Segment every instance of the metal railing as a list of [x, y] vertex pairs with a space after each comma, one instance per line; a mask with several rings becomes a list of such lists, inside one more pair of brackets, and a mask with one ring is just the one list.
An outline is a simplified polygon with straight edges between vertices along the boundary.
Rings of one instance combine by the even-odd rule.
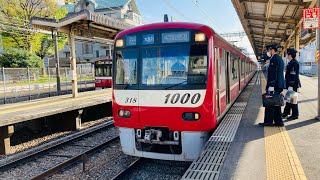
[[[72, 87], [70, 75], [70, 68], [61, 68], [60, 73], [61, 89], [61, 93], [57, 93], [57, 87], [56, 72], [55, 68], [44, 68], [46, 69], [38, 68], [6, 68], [2, 67], [0, 75], [0, 104], [12, 103], [17, 102], [41, 98], [46, 97], [55, 96], [61, 94], [67, 94], [72, 93]], [[94, 70], [93, 66], [79, 65], [77, 66], [78, 82], [78, 92], [92, 90], [94, 89]]]

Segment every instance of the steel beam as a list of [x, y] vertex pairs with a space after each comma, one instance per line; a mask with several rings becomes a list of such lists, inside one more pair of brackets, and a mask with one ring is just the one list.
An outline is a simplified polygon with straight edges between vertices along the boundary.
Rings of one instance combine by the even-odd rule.
[[[263, 29], [266, 27], [262, 26], [252, 25], [248, 25], [248, 28], [254, 28]], [[267, 29], [274, 30], [287, 30], [287, 28], [274, 28], [270, 27]]]
[[266, 34], [258, 32], [249, 32], [254, 35], [263, 36], [275, 38], [285, 38], [285, 35], [275, 34]]
[[[269, 18], [269, 21], [272, 22], [287, 23], [292, 24], [296, 24], [296, 20], [294, 19], [277, 18], [276, 18]], [[243, 16], [247, 19], [251, 20], [266, 21], [267, 21], [267, 18], [263, 16], [259, 16], [253, 15], [255, 16], [248, 15]]]
[[[274, 4], [290, 5], [303, 6], [305, 6], [306, 3], [302, 2], [298, 2], [282, 1], [274, 1]], [[239, 3], [247, 2], [262, 3], [267, 3], [270, 1], [268, 0], [238, 0], [241, 2]]]

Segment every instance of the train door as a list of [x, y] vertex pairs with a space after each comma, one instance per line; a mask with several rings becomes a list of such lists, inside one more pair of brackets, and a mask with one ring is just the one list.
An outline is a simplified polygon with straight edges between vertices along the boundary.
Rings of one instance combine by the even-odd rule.
[[225, 82], [226, 86], [226, 104], [229, 104], [230, 102], [230, 62], [231, 64], [230, 59], [230, 53], [228, 52], [226, 52], [225, 56], [226, 62], [225, 60], [226, 64], [225, 79], [226, 84]]
[[217, 116], [220, 116], [220, 89], [219, 91], [220, 86], [219, 79], [220, 79], [219, 66], [219, 48], [215, 47], [215, 57], [214, 55], [215, 59], [214, 61], [215, 63], [215, 88], [216, 92], [215, 90], [216, 96], [216, 110]]

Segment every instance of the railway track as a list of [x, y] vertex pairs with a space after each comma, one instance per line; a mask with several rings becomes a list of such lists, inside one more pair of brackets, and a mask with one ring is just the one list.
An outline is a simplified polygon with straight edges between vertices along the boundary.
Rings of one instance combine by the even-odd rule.
[[150, 179], [154, 180], [171, 179], [181, 179], [184, 173], [188, 168], [190, 166], [191, 162], [169, 161], [143, 158], [139, 158], [134, 161], [128, 166], [124, 170], [120, 171], [117, 175], [110, 179], [113, 179], [111, 180], [136, 179]]
[[[59, 171], [79, 162], [83, 162], [83, 170], [85, 170], [85, 164], [88, 159], [89, 155], [102, 149], [112, 142], [116, 141], [119, 137], [113, 124], [113, 121], [109, 121], [92, 128], [89, 128], [81, 132], [68, 136], [57, 142], [53, 146], [43, 148], [33, 152], [23, 157], [18, 158], [9, 162], [0, 165], [0, 180], [1, 178], [1, 174], [5, 177], [19, 178], [26, 179], [43, 179]], [[24, 175], [19, 174], [19, 172], [23, 172], [27, 169], [32, 169], [32, 172]], [[108, 133], [109, 130], [112, 135], [106, 133]], [[45, 167], [41, 166], [43, 163]]]
[[144, 158], [139, 158], [137, 159], [131, 163], [128, 167], [120, 172], [115, 176], [111, 179], [114, 180], [119, 180], [124, 179], [127, 174], [137, 166], [142, 163], [142, 159]]

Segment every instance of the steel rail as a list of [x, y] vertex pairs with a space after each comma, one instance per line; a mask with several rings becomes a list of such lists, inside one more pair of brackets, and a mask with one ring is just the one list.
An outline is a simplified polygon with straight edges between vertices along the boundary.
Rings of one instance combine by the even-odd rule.
[[143, 162], [141, 161], [145, 158], [139, 158], [137, 159], [131, 163], [128, 167], [120, 172], [110, 180], [119, 180], [124, 179], [125, 175], [129, 172], [131, 172], [129, 171]]
[[[95, 132], [101, 130], [105, 128], [108, 128], [113, 126], [113, 121], [108, 121], [108, 122], [98, 125], [94, 127], [83, 130], [83, 132], [78, 132], [80, 133], [70, 135], [62, 139], [58, 139], [58, 142], [51, 146], [43, 147], [42, 149], [31, 152], [26, 152], [24, 156], [22, 157], [20, 157], [7, 163], [0, 165], [0, 173], [2, 170], [2, 172], [9, 169], [13, 167], [17, 167], [20, 164], [27, 161], [30, 159], [34, 158], [36, 156], [41, 155], [46, 152], [53, 149], [68, 143], [75, 140], [82, 138]], [[45, 146], [47, 144], [45, 144], [41, 146]], [[32, 148], [31, 150], [28, 151], [32, 151]], [[71, 139], [70, 137], [71, 135]]]
[[57, 172], [66, 168], [80, 161], [84, 162], [83, 163], [83, 170], [85, 170], [85, 164], [88, 158], [88, 154], [89, 155], [101, 149], [111, 143], [119, 139], [119, 136], [117, 136], [104, 142], [84, 152], [79, 154], [74, 157], [63, 162], [59, 164], [54, 167], [47, 170], [29, 179], [34, 180], [40, 180], [45, 178], [56, 173]]

